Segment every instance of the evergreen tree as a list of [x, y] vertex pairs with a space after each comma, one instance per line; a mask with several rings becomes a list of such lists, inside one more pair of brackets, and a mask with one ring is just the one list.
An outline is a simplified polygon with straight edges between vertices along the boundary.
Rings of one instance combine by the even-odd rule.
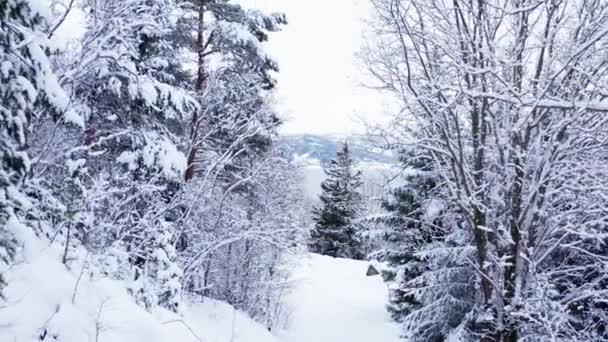
[[470, 309], [470, 305], [461, 299], [472, 293], [471, 275], [464, 266], [467, 262], [462, 257], [462, 249], [457, 237], [450, 235], [449, 227], [450, 223], [448, 211], [441, 197], [441, 190], [432, 169], [431, 160], [409, 153], [402, 155], [402, 162], [406, 166], [404, 179], [405, 184], [391, 191], [390, 195], [383, 201], [382, 206], [388, 213], [383, 219], [385, 247], [375, 255], [389, 265], [383, 272], [383, 277], [389, 286], [389, 303], [387, 308], [393, 319], [401, 324], [404, 336], [415, 341], [443, 341], [448, 331], [456, 326]]
[[[25, 151], [28, 125], [34, 111], [57, 114], [67, 106], [67, 100], [57, 82], [47, 58], [48, 46], [43, 34], [45, 20], [30, 1], [23, 0], [0, 1], [0, 265], [6, 265], [14, 257], [18, 244], [13, 232], [33, 218], [29, 212], [35, 207], [24, 189], [26, 176], [30, 169], [30, 159]], [[0, 273], [0, 291], [3, 281]], [[71, 116], [73, 112], [65, 112]]]
[[[287, 22], [285, 15], [281, 13], [264, 14], [256, 10], [244, 9], [236, 0], [186, 0], [193, 5], [190, 12], [183, 21], [183, 25], [198, 38], [193, 44], [196, 48], [198, 69], [195, 84], [195, 90], [200, 96], [201, 109], [192, 116], [190, 124], [191, 136], [185, 179], [189, 181], [198, 173], [204, 173], [205, 163], [211, 158], [207, 153], [236, 154], [238, 159], [270, 149], [270, 136], [281, 122], [273, 111], [268, 109], [267, 93], [277, 84], [271, 74], [278, 71], [278, 64], [264, 51], [263, 44], [268, 41], [270, 32], [278, 32]], [[237, 172], [241, 165], [228, 166], [227, 174]], [[222, 63], [210, 63], [210, 59]]]
[[[405, 177], [406, 184], [391, 191], [390, 195], [382, 201], [382, 206], [389, 214], [383, 219], [386, 229], [383, 239], [386, 243], [386, 248], [380, 252], [379, 257], [390, 266], [383, 273], [384, 281], [391, 283], [399, 283], [390, 292], [388, 309], [394, 319], [399, 321], [421, 305], [412, 294], [402, 284], [420, 275], [425, 267], [423, 260], [415, 255], [420, 247], [431, 242], [435, 237], [441, 233], [426, 222], [425, 202], [432, 197], [432, 193], [436, 186], [434, 179], [430, 177], [422, 162], [418, 162], [411, 173]], [[439, 226], [441, 222], [433, 222]]]
[[309, 248], [311, 252], [337, 257], [357, 259], [363, 259], [363, 255], [360, 241], [357, 235], [358, 229], [357, 217], [359, 213], [361, 202], [361, 196], [358, 190], [361, 184], [361, 172], [355, 169], [347, 142], [337, 151], [336, 156], [325, 171], [327, 178], [321, 185], [322, 191], [320, 198], [322, 206], [313, 208], [315, 226], [311, 233]]
[[[102, 0], [82, 1], [82, 8], [87, 14], [82, 42], [69, 58], [57, 62], [63, 70], [62, 85], [72, 91], [74, 107], [86, 117], [86, 130], [58, 129], [57, 133], [68, 137], [61, 142], [67, 152], [55, 157], [63, 162], [53, 163], [54, 169], [43, 164], [40, 171], [46, 187], [53, 189], [53, 195], [68, 209], [57, 217], [58, 227], [67, 238], [67, 243], [79, 242], [100, 257], [116, 246], [123, 249], [132, 268], [127, 272], [109, 274], [114, 277], [133, 281], [130, 291], [146, 308], [158, 304], [177, 310], [176, 298], [180, 275], [173, 246], [176, 228], [169, 210], [164, 210], [180, 186], [186, 166], [186, 156], [179, 148], [183, 143], [183, 121], [198, 105], [187, 89], [187, 74], [180, 63], [179, 50], [173, 48], [177, 27], [172, 18], [174, 14], [171, 0]], [[45, 132], [41, 129], [39, 143], [46, 144]], [[157, 286], [149, 284], [152, 278], [159, 279]]]
[[[437, 184], [429, 172], [428, 161], [402, 158], [402, 162], [408, 166], [404, 185], [392, 190], [389, 196], [383, 200], [382, 207], [389, 213], [383, 219], [386, 229], [383, 239], [386, 243], [385, 247], [377, 256], [388, 263], [389, 267], [383, 271], [383, 278], [390, 286], [388, 310], [395, 321], [402, 322], [405, 317], [423, 305], [415, 296], [408, 285], [410, 281], [423, 274], [424, 270], [428, 268], [423, 259], [415, 255], [420, 249], [442, 235], [440, 218], [428, 217], [426, 204], [432, 197]], [[430, 218], [432, 222], [428, 222], [426, 218]]]

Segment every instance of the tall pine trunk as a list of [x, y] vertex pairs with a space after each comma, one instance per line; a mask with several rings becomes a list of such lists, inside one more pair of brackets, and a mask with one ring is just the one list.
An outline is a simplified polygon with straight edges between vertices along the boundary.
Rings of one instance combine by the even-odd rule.
[[[204, 41], [204, 23], [205, 7], [208, 0], [200, 0], [198, 12], [198, 27], [196, 49], [198, 58], [197, 62], [198, 66], [197, 75], [195, 86], [195, 90], [200, 100], [204, 91], [206, 78], [205, 63], [205, 49], [206, 45]], [[194, 110], [192, 117], [191, 123], [190, 144], [190, 148], [187, 159], [187, 168], [185, 174], [185, 181], [187, 182], [193, 178], [196, 170], [195, 165], [198, 149], [198, 142], [200, 126], [200, 121], [202, 114], [202, 108], [198, 111]]]

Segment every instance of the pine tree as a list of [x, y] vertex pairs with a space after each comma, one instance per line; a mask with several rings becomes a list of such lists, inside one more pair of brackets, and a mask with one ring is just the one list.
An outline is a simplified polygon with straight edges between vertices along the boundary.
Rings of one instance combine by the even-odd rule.
[[[188, 166], [185, 176], [186, 181], [190, 180], [205, 167], [200, 160], [208, 160], [209, 156], [198, 156], [222, 148], [221, 153], [236, 153], [241, 157], [257, 150], [269, 150], [270, 140], [268, 136], [280, 122], [274, 112], [266, 109], [267, 102], [264, 95], [277, 84], [271, 74], [278, 71], [278, 65], [264, 50], [262, 43], [269, 41], [269, 32], [278, 32], [287, 22], [285, 15], [281, 13], [264, 14], [259, 11], [244, 9], [237, 1], [227, 0], [188, 0], [196, 11], [196, 15], [189, 15], [184, 24], [198, 38], [193, 44], [196, 48], [198, 69], [195, 84], [195, 91], [202, 97], [200, 110], [192, 115], [190, 126], [191, 139], [187, 162]], [[207, 62], [209, 58], [223, 61], [213, 67]], [[212, 142], [212, 146], [204, 146], [203, 137]]]
[[[35, 110], [40, 111], [41, 115], [49, 113], [56, 114], [65, 109], [67, 101], [51, 69], [47, 56], [48, 48], [42, 32], [46, 20], [28, 0], [10, 0], [0, 2], [0, 266], [9, 263], [14, 256], [18, 245], [13, 233], [15, 229], [23, 229], [23, 224], [32, 218], [25, 215], [34, 207], [24, 189], [26, 176], [30, 168], [30, 160], [25, 150], [28, 125]], [[4, 281], [0, 275], [0, 290]]]
[[311, 233], [309, 248], [311, 252], [337, 257], [359, 259], [364, 257], [358, 236], [358, 223], [356, 222], [361, 203], [361, 196], [358, 190], [361, 184], [361, 172], [355, 169], [347, 142], [337, 151], [336, 156], [325, 171], [327, 178], [321, 185], [322, 191], [320, 198], [322, 206], [313, 208], [315, 226]]

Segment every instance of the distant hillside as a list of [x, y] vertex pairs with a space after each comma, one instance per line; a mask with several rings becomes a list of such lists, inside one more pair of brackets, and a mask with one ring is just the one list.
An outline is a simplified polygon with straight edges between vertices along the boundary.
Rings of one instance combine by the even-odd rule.
[[309, 135], [291, 135], [280, 138], [280, 143], [287, 153], [295, 158], [302, 159], [302, 158], [318, 160], [322, 166], [327, 165], [334, 156], [339, 145], [346, 140], [350, 146], [353, 160], [358, 163], [363, 163], [370, 162], [386, 164], [392, 164], [396, 162], [396, 158], [389, 153], [370, 147], [372, 144], [364, 137], [349, 137], [331, 136]]
[[292, 135], [283, 137], [279, 141], [281, 146], [293, 160], [302, 166], [303, 176], [303, 186], [309, 196], [315, 198], [320, 190], [320, 184], [325, 177], [323, 167], [327, 166], [341, 143], [346, 140], [350, 145], [353, 159], [363, 173], [364, 193], [375, 192], [386, 180], [386, 174], [394, 174], [394, 168], [397, 164], [397, 160], [388, 153], [370, 148], [372, 144], [363, 137], [320, 136], [314, 135]]

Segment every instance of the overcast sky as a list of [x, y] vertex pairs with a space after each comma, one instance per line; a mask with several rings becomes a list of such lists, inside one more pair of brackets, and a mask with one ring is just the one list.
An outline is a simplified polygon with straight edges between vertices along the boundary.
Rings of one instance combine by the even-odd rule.
[[286, 13], [289, 23], [282, 32], [272, 35], [269, 44], [269, 52], [279, 63], [281, 69], [278, 78], [278, 109], [287, 116], [287, 121], [282, 130], [284, 134], [299, 134], [303, 133], [322, 134], [336, 133], [340, 134], [363, 133], [365, 128], [360, 119], [367, 121], [380, 121], [383, 105], [375, 92], [361, 87], [362, 78], [360, 66], [355, 55], [359, 50], [362, 42], [361, 38], [365, 26], [363, 22], [368, 13], [368, 0], [241, 0], [249, 6], [260, 8], [267, 11], [280, 11]]
[[[365, 133], [363, 122], [381, 122], [384, 105], [376, 92], [359, 86], [363, 80], [361, 73], [362, 69], [355, 56], [361, 46], [365, 20], [368, 14], [368, 0], [238, 0], [247, 7], [258, 8], [267, 12], [272, 11], [284, 12], [287, 16], [289, 23], [281, 32], [271, 35], [267, 50], [278, 62], [281, 70], [278, 75], [277, 108], [286, 121], [280, 132], [284, 134], [342, 134]], [[82, 26], [79, 14], [75, 10], [58, 34], [67, 40], [77, 37], [81, 29], [74, 29]]]

